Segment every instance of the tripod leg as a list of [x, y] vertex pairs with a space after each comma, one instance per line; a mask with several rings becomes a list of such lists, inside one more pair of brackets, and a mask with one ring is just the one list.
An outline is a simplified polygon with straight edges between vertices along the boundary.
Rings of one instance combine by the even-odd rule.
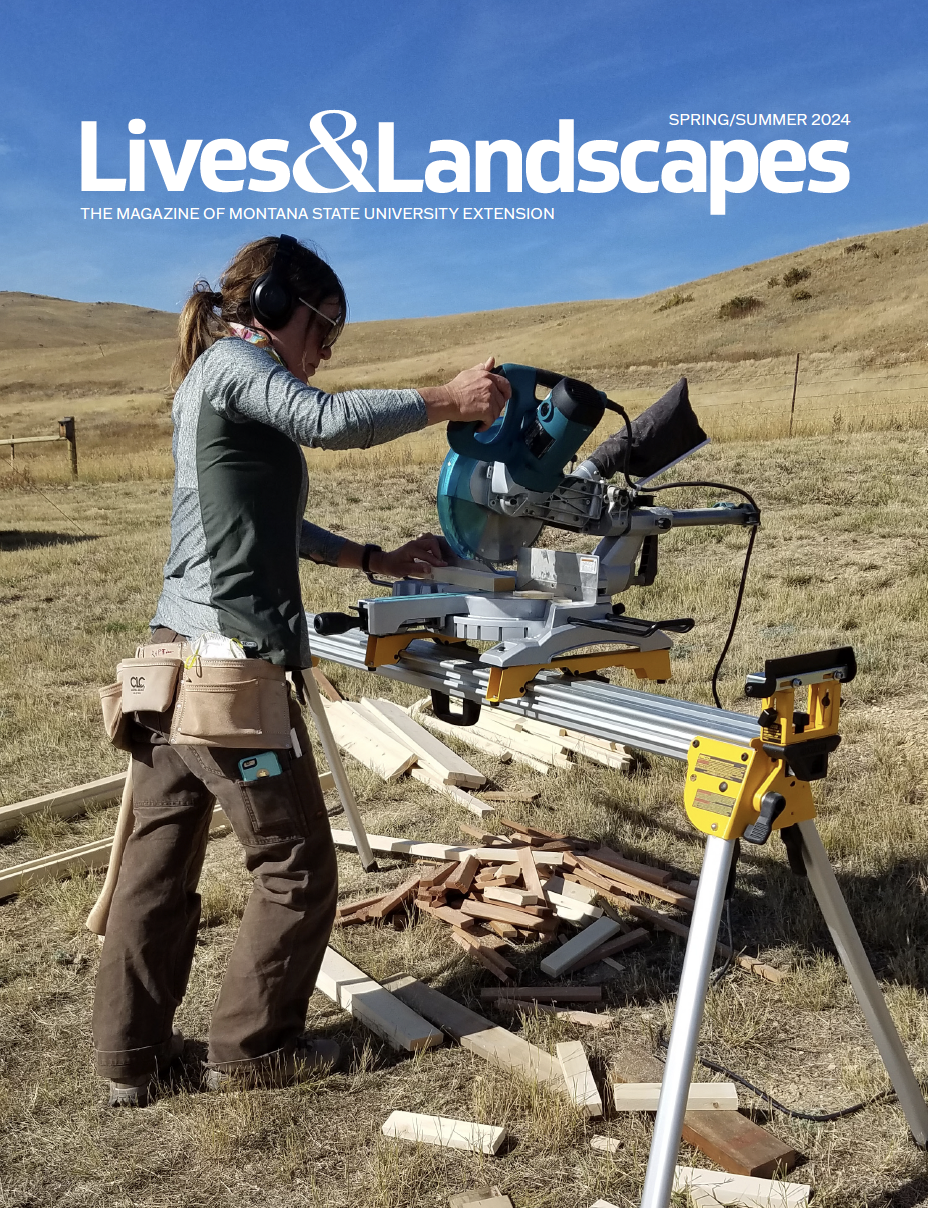
[[371, 850], [366, 830], [341, 760], [313, 675], [309, 672], [302, 675], [310, 712], [312, 716], [351, 831], [356, 844], [359, 857], [365, 871], [376, 871], [377, 863]]
[[814, 822], [810, 820], [798, 824], [802, 839], [804, 860], [808, 878], [893, 1085], [916, 1143], [923, 1148], [928, 1144], [928, 1108], [856, 929]]
[[697, 1043], [734, 847], [733, 841], [710, 836], [707, 840], [682, 971], [641, 1203], [641, 1208], [665, 1208], [669, 1205], [685, 1110], [691, 1081]]

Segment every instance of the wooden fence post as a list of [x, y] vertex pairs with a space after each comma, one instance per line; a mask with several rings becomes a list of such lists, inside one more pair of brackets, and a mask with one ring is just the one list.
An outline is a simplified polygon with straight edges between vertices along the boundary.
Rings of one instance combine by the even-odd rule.
[[793, 433], [793, 424], [797, 390], [800, 355], [798, 352], [796, 356], [794, 377], [791, 404], [788, 435], [791, 437]]
[[76, 479], [78, 476], [78, 468], [76, 442], [75, 420], [74, 417], [64, 417], [59, 420], [59, 435], [69, 442], [70, 460], [72, 477]]

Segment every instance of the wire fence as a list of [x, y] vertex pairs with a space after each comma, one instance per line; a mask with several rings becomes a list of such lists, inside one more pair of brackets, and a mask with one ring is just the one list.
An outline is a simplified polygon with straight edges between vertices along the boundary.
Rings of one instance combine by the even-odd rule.
[[[824, 378], [798, 354], [780, 370], [751, 376], [746, 382], [733, 381], [731, 377], [701, 377], [697, 370], [688, 375], [691, 399], [696, 413], [707, 418], [704, 426], [715, 428], [713, 436], [737, 438], [751, 432], [759, 436], [784, 435], [813, 435], [831, 431], [878, 430], [903, 428], [928, 429], [928, 369], [903, 370], [879, 369], [851, 376]], [[616, 387], [610, 393], [637, 411], [654, 401], [654, 389], [646, 386]]]

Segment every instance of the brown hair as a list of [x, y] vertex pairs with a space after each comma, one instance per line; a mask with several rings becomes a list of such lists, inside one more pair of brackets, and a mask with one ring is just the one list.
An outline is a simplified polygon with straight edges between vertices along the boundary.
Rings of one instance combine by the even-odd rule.
[[[206, 280], [198, 280], [179, 317], [178, 330], [178, 348], [171, 372], [171, 386], [176, 390], [199, 355], [219, 339], [231, 334], [230, 323], [251, 324], [253, 320], [250, 304], [251, 289], [255, 281], [271, 267], [278, 244], [277, 237], [265, 237], [241, 247], [220, 277], [218, 291], [213, 291]], [[347, 302], [343, 286], [332, 268], [313, 250], [301, 243], [297, 243], [290, 260], [290, 282], [295, 293], [315, 307], [326, 299], [335, 298], [339, 301], [339, 313], [335, 327], [329, 335], [329, 344], [340, 333], [347, 319]]]

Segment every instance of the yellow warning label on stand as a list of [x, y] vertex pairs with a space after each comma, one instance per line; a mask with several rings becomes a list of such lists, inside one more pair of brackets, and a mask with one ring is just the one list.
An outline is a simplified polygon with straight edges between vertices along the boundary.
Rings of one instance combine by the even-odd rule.
[[744, 780], [747, 769], [747, 763], [726, 760], [710, 754], [705, 753], [698, 756], [695, 767], [695, 772], [705, 774], [713, 778], [741, 784]]
[[698, 789], [692, 803], [695, 808], [730, 817], [737, 798], [727, 796], [704, 789]]

